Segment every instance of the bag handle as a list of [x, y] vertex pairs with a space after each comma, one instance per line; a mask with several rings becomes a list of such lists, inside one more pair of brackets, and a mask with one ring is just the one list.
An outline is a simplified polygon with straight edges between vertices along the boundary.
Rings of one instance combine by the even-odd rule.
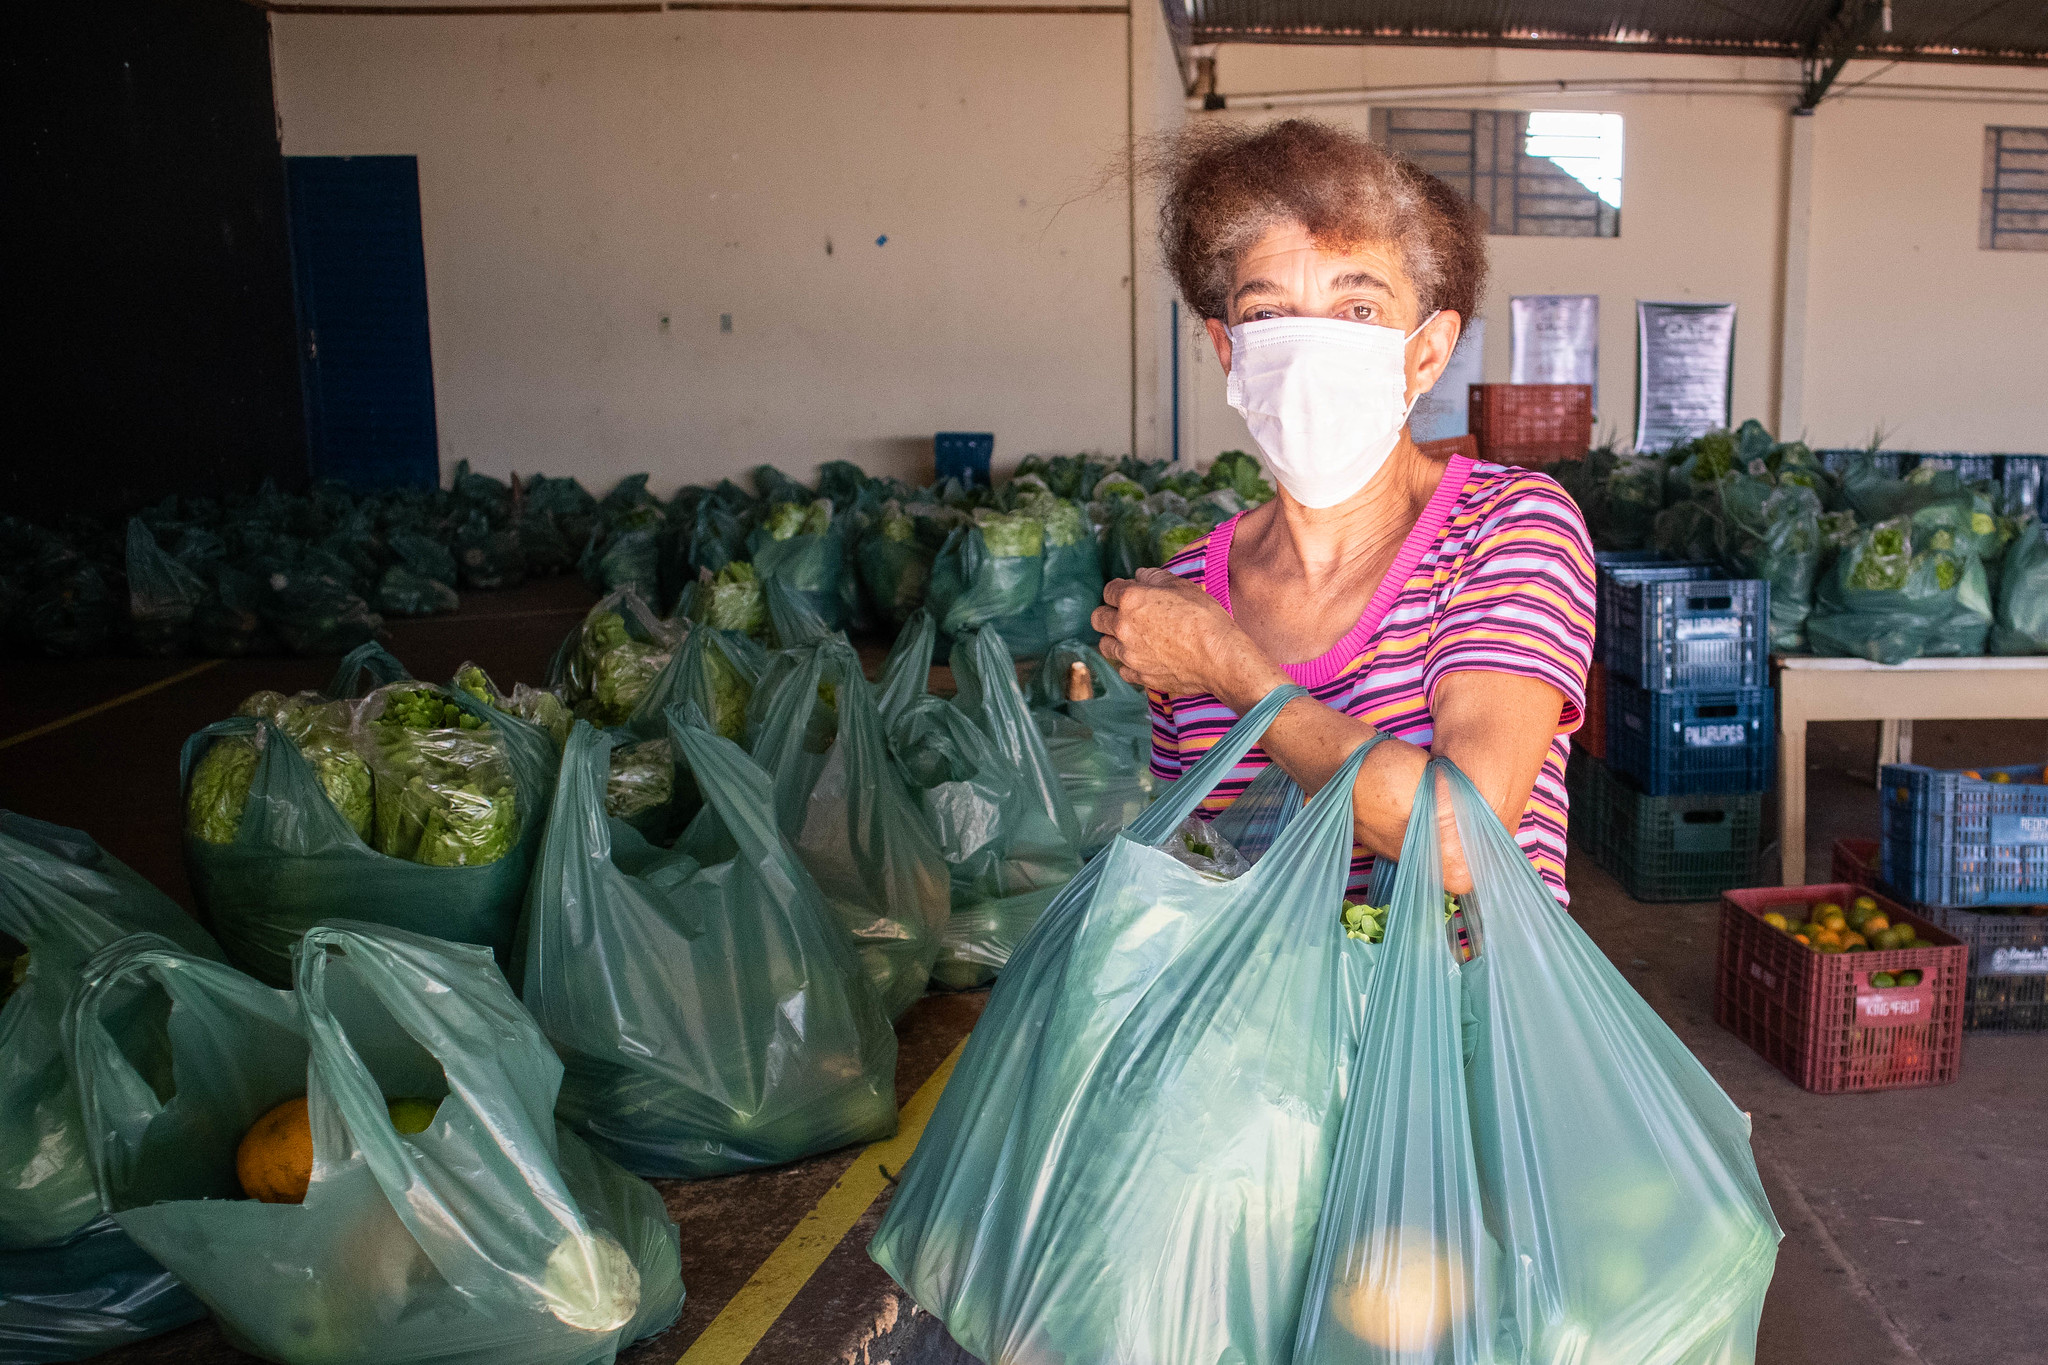
[[1124, 830], [1127, 837], [1144, 844], [1162, 843], [1199, 806], [1257, 744], [1283, 707], [1296, 698], [1310, 695], [1305, 688], [1288, 682], [1273, 689], [1249, 710], [1207, 752], [1187, 774], [1163, 788], [1150, 806]]
[[[708, 806], [718, 815], [748, 871], [770, 882], [770, 889], [783, 904], [798, 896], [794, 861], [776, 821], [773, 785], [768, 773], [736, 744], [699, 724], [688, 703], [680, 703], [666, 712], [669, 737], [679, 760], [691, 770]], [[786, 884], [776, 885], [777, 873]]]
[[[344, 656], [325, 691], [327, 697], [337, 699], [361, 698], [376, 687], [411, 679], [412, 675], [400, 661], [375, 640], [361, 644]], [[371, 681], [368, 689], [361, 686], [366, 673]]]
[[884, 666], [876, 700], [885, 719], [892, 722], [916, 697], [927, 692], [937, 630], [936, 623], [928, 610], [921, 608], [906, 622]]

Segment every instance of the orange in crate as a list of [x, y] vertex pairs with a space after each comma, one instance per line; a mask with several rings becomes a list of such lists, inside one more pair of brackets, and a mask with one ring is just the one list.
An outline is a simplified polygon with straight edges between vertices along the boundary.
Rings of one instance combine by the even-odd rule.
[[[1739, 889], [1724, 893], [1714, 1017], [1802, 1088], [1821, 1094], [1945, 1084], [1956, 1079], [1960, 1061], [1967, 951], [1961, 941], [1898, 903], [1852, 882], [1812, 886]], [[1858, 895], [1870, 895], [1891, 925], [1912, 925], [1916, 942], [1909, 948], [1823, 953], [1764, 921], [1774, 911], [1796, 922], [1823, 901], [1849, 906]], [[1871, 978], [1919, 972], [1914, 983], [1879, 986]]]
[[1469, 387], [1468, 423], [1483, 461], [1530, 466], [1583, 457], [1592, 443], [1593, 418], [1591, 385], [1575, 384], [1476, 384]]

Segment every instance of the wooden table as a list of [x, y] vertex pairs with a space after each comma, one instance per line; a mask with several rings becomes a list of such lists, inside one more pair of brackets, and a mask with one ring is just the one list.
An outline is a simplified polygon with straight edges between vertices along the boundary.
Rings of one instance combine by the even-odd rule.
[[1773, 658], [1778, 698], [1779, 801], [1781, 816], [1781, 867], [1784, 886], [1805, 883], [1806, 726], [1812, 721], [1877, 720], [1881, 723], [1878, 762], [1911, 762], [1911, 725], [1916, 719], [1997, 719], [2048, 718], [2048, 656], [1924, 658], [1889, 667], [1860, 659], [1780, 655]]

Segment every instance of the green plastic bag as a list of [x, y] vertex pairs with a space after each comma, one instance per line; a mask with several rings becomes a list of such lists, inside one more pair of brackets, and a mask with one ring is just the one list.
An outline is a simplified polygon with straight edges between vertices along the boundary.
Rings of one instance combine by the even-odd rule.
[[137, 517], [128, 522], [126, 544], [126, 574], [129, 596], [129, 638], [136, 651], [150, 655], [170, 655], [184, 652], [190, 642], [193, 614], [208, 592], [198, 573], [162, 550], [144, 519]]
[[1722, 480], [1718, 486], [1721, 512], [1717, 558], [1741, 576], [1767, 579], [1770, 583], [1770, 647], [1774, 653], [1803, 653], [1806, 649], [1806, 619], [1811, 614], [1814, 584], [1822, 560], [1821, 501], [1814, 489], [1797, 484], [1774, 484], [1768, 479], [1740, 473]]
[[[480, 865], [428, 864], [373, 849], [327, 796], [313, 766], [270, 720], [239, 716], [207, 726], [187, 740], [181, 758], [182, 790], [189, 805], [196, 771], [216, 743], [254, 743], [246, 804], [229, 840], [217, 843], [188, 828], [185, 856], [194, 890], [232, 962], [272, 985], [288, 982], [291, 947], [305, 930], [322, 919], [345, 915], [454, 941], [484, 945], [508, 962], [528, 873], [538, 849], [557, 764], [553, 743], [540, 728], [493, 709], [457, 689], [431, 689], [450, 706], [489, 726], [509, 780], [517, 831], [503, 855]], [[379, 823], [371, 837], [384, 845], [460, 857], [466, 844], [463, 828], [434, 824], [440, 794], [430, 789], [417, 806], [379, 790]], [[374, 716], [377, 692], [365, 704]]]
[[860, 538], [856, 560], [859, 580], [887, 626], [900, 630], [923, 605], [930, 581], [935, 553], [918, 539], [916, 520], [892, 500], [884, 504], [881, 514]]
[[1917, 658], [1983, 654], [1993, 615], [1983, 565], [1975, 556], [1953, 550], [1923, 550], [1916, 554], [1910, 521], [1902, 515], [1862, 531], [1841, 552], [1822, 583], [1808, 625], [1809, 646], [1816, 655], [1862, 657], [1887, 665]]
[[1092, 643], [1100, 638], [1091, 621], [1094, 610], [1103, 604], [1104, 579], [1100, 552], [1080, 504], [1059, 499], [1043, 498], [1033, 501], [1032, 510], [1042, 518], [1044, 529], [1042, 580], [1039, 599], [1045, 637], [1050, 642], [1076, 638]]
[[1043, 581], [1043, 524], [1024, 513], [1003, 514], [982, 509], [976, 523], [950, 535], [934, 566], [928, 602], [944, 636], [954, 637], [984, 625], [993, 625], [1003, 636], [1014, 658], [1041, 653], [1045, 645], [1045, 621], [1038, 607]]
[[687, 704], [671, 710], [668, 741], [691, 769], [708, 805], [673, 851], [660, 850], [604, 816], [600, 801], [607, 737], [579, 724], [568, 747], [544, 846], [526, 897], [524, 1001], [565, 1062], [558, 1113], [600, 1150], [639, 1174], [695, 1178], [775, 1164], [894, 1133], [895, 1036], [851, 944], [775, 824], [770, 778], [737, 745], [682, 720]]
[[180, 907], [81, 833], [9, 812], [0, 812], [0, 964], [0, 1214], [0, 1356], [12, 1362], [80, 1359], [194, 1320], [204, 1310], [172, 1277], [104, 1218], [92, 1180], [74, 1077], [62, 1035], [64, 1018], [78, 991], [83, 963], [104, 946], [136, 932], [163, 933], [197, 956], [220, 957], [212, 938]]
[[[1350, 1064], [1345, 1110], [1291, 1358], [1299, 1365], [1377, 1365], [1391, 1361], [1486, 1365], [1507, 1361], [1626, 1361], [1633, 1365], [1727, 1365], [1754, 1360], [1758, 1319], [1780, 1237], [1749, 1149], [1749, 1121], [1558, 903], [1473, 786], [1450, 764], [1436, 759], [1421, 779], [1397, 871], [1374, 881], [1392, 890], [1384, 937], [1363, 1003], [1363, 1032]], [[1475, 890], [1460, 901], [1477, 956], [1459, 963], [1444, 924], [1436, 795], [1444, 777]]]
[[[293, 992], [279, 991], [145, 934], [123, 940], [93, 958], [71, 1022], [92, 1171], [107, 1209], [137, 1243], [164, 1262], [212, 1310], [232, 1345], [287, 1365], [384, 1365], [388, 1362], [493, 1362], [497, 1365], [574, 1365], [611, 1361], [620, 1345], [668, 1326], [681, 1306], [678, 1233], [653, 1189], [588, 1148], [552, 1117], [562, 1066], [485, 951], [346, 920], [310, 929], [296, 958]], [[314, 1174], [302, 1204], [243, 1199], [235, 1159], [241, 1134], [273, 1107], [303, 1094], [310, 1109]], [[401, 1097], [437, 1105], [425, 1131], [402, 1136], [386, 1106]], [[138, 1045], [123, 1046], [111, 1026], [138, 1011], [149, 1023]]]
[[764, 584], [779, 582], [794, 592], [833, 629], [839, 629], [846, 620], [840, 581], [845, 570], [844, 526], [832, 519], [830, 501], [821, 499], [808, 505], [786, 502], [771, 509], [768, 521], [751, 534], [747, 544], [754, 569]]
[[2039, 520], [2027, 523], [2005, 552], [1995, 619], [1988, 642], [1990, 653], [2002, 655], [2048, 654], [2048, 536]]
[[1284, 1362], [1288, 1356], [1376, 948], [1344, 932], [1341, 915], [1351, 858], [1353, 777], [1373, 742], [1362, 745], [1257, 863], [1233, 881], [1199, 871], [1160, 849], [1302, 689], [1286, 684], [1252, 708], [1190, 772], [1069, 884], [1001, 975], [872, 1243], [869, 1254], [974, 1357], [990, 1361]]
[[955, 643], [952, 667], [962, 690], [952, 702], [924, 693], [920, 669], [917, 690], [906, 699], [891, 696], [885, 704], [892, 752], [911, 784], [951, 871], [951, 906], [933, 981], [960, 990], [993, 980], [1053, 898], [1079, 868], [1074, 816], [1025, 706], [1005, 645], [993, 630], [984, 628]]
[[889, 750], [883, 720], [854, 650], [841, 636], [778, 655], [752, 700], [751, 755], [774, 779], [776, 818], [843, 928], [852, 936], [890, 1019], [897, 1017], [923, 993], [939, 949], [950, 900], [948, 865]]
[[[1154, 780], [1150, 771], [1151, 721], [1146, 699], [1091, 645], [1079, 639], [1057, 643], [1046, 655], [1033, 683], [1032, 716], [1077, 819], [1077, 846], [1084, 857], [1093, 855], [1142, 812], [1153, 796]], [[1085, 688], [1090, 696], [1068, 696]]]

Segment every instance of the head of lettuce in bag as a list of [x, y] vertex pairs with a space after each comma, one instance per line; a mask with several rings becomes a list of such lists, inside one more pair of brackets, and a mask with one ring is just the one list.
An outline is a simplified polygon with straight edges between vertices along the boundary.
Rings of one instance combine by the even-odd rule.
[[[372, 775], [364, 759], [355, 751], [349, 731], [349, 706], [307, 692], [291, 698], [267, 689], [250, 695], [236, 710], [237, 715], [265, 720], [294, 742], [313, 769], [326, 796], [360, 838], [369, 838], [372, 817]], [[263, 738], [261, 732], [255, 736], [222, 738], [210, 746], [195, 769], [187, 798], [187, 830], [207, 843], [233, 843], [240, 829]]]
[[379, 689], [364, 703], [364, 724], [375, 780], [373, 846], [384, 854], [430, 866], [468, 867], [496, 862], [518, 842], [520, 824], [510, 763], [497, 730], [438, 689], [425, 684], [403, 683]]

